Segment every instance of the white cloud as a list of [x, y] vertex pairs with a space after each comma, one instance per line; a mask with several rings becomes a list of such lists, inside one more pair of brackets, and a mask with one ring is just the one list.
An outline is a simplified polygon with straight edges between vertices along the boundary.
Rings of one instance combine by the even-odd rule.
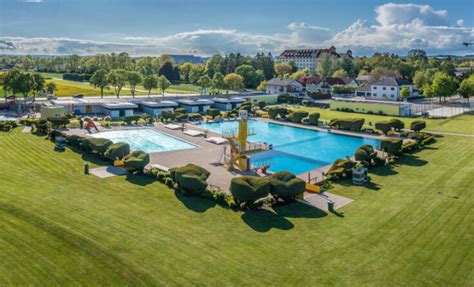
[[457, 19], [456, 26], [461, 27], [465, 26], [464, 25], [464, 20], [463, 19], [459, 19], [458, 21]]
[[327, 28], [314, 25], [303, 22], [294, 22], [289, 24], [285, 32], [274, 34], [260, 34], [244, 32], [231, 29], [202, 29], [160, 37], [147, 37], [133, 36], [117, 39], [113, 42], [106, 42], [64, 38], [42, 38], [0, 37], [0, 53], [47, 54], [91, 54], [117, 52], [127, 52], [133, 55], [158, 55], [164, 53], [179, 53], [203, 55], [237, 52], [250, 55], [259, 52], [270, 52], [277, 54], [286, 48], [293, 48], [326, 47], [333, 45], [340, 50], [352, 49], [357, 54], [368, 54], [378, 51], [405, 53], [408, 49], [421, 48], [431, 53], [466, 53], [466, 48], [462, 46], [462, 42], [470, 42], [474, 36], [473, 27], [465, 27], [462, 20], [457, 21], [457, 26], [449, 26], [448, 21], [448, 13], [444, 10], [435, 10], [428, 5], [400, 4], [389, 3], [376, 7], [376, 25], [371, 25], [365, 20], [358, 20], [345, 29], [336, 33]]
[[32, 3], [41, 3], [44, 1], [42, 0], [20, 0], [17, 2]]

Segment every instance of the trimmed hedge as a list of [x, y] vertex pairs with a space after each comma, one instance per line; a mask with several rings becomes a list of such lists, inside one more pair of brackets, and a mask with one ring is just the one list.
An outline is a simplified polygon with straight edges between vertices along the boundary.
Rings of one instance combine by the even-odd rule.
[[413, 121], [410, 126], [410, 129], [416, 132], [418, 132], [426, 128], [426, 123], [425, 121], [417, 120], [418, 121]]
[[268, 196], [270, 192], [270, 183], [268, 179], [252, 176], [244, 176], [231, 179], [230, 191], [234, 198], [234, 200], [239, 206], [241, 202], [242, 203], [248, 203], [252, 204], [257, 200]]
[[316, 112], [315, 112], [308, 114], [308, 124], [313, 125], [318, 125], [318, 124], [320, 117], [320, 113]]
[[104, 154], [109, 146], [113, 144], [113, 143], [111, 140], [103, 138], [89, 138], [85, 140], [88, 142], [88, 146], [91, 150], [96, 152], [102, 155]]
[[380, 131], [384, 134], [387, 135], [392, 129], [392, 122], [390, 121], [380, 121], [375, 123], [375, 129], [379, 130]]
[[189, 120], [194, 121], [198, 121], [202, 119], [202, 115], [198, 113], [189, 113], [188, 116]]
[[134, 151], [128, 155], [124, 157], [124, 168], [128, 171], [133, 172], [137, 171], [142, 172], [146, 165], [150, 162], [150, 158], [149, 154], [142, 151]]
[[404, 122], [398, 119], [391, 119], [390, 122], [391, 122], [391, 126], [397, 131], [401, 131], [405, 126]]
[[184, 108], [176, 108], [175, 111], [176, 114], [186, 114], [187, 112], [188, 111]]
[[337, 159], [331, 166], [327, 173], [327, 175], [331, 177], [329, 178], [334, 178], [336, 179], [344, 177], [344, 175], [349, 176], [355, 164], [349, 159]]
[[46, 119], [52, 124], [53, 128], [57, 128], [62, 126], [63, 127], [64, 127], [65, 129], [66, 125], [70, 124], [70, 120], [67, 117], [63, 116], [60, 116], [56, 117], [50, 117]]
[[398, 138], [384, 138], [386, 139], [382, 139], [380, 146], [381, 150], [382, 150], [390, 154], [399, 154], [401, 151], [403, 140]]
[[131, 123], [134, 122], [135, 122], [136, 125], [141, 118], [139, 115], [132, 115], [130, 116], [126, 116], [121, 119], [129, 125], [133, 124]]
[[189, 116], [188, 114], [178, 113], [176, 115], [176, 119], [180, 121], [183, 121], [188, 120]]
[[49, 129], [48, 122], [48, 121], [44, 119], [42, 119], [40, 120], [35, 122], [36, 131], [39, 133], [47, 133], [48, 127]]
[[116, 142], [118, 143], [111, 144], [107, 149], [105, 152], [104, 156], [109, 159], [113, 161], [117, 159], [121, 160], [122, 159], [129, 154], [130, 154], [130, 148], [129, 144], [122, 142]]
[[308, 116], [309, 113], [305, 111], [293, 111], [288, 115], [288, 119], [295, 123], [301, 123], [302, 119]]
[[276, 119], [279, 115], [281, 118], [285, 118], [288, 115], [289, 111], [288, 109], [282, 107], [276, 106], [272, 107], [271, 106], [268, 110], [268, 114], [271, 119]]
[[285, 171], [281, 171], [274, 174], [270, 177], [270, 193], [276, 198], [281, 198], [285, 200], [293, 199], [297, 196], [305, 192], [306, 185], [305, 181], [297, 177], [293, 174], [289, 172]]
[[161, 113], [161, 117], [163, 117], [165, 119], [175, 120], [176, 119], [176, 115], [173, 111], [167, 110], [163, 110]]
[[217, 109], [209, 108], [207, 111], [207, 115], [211, 116], [214, 120], [214, 118], [221, 115], [221, 111]]
[[334, 119], [330, 121], [329, 126], [333, 127], [337, 127], [339, 129], [349, 130], [360, 131], [364, 124], [365, 120], [364, 118], [350, 118], [346, 119]]
[[170, 169], [170, 177], [178, 186], [183, 192], [194, 195], [198, 195], [204, 192], [208, 185], [207, 180], [210, 175], [209, 171], [199, 166], [192, 164], [186, 164], [188, 165], [178, 168]]

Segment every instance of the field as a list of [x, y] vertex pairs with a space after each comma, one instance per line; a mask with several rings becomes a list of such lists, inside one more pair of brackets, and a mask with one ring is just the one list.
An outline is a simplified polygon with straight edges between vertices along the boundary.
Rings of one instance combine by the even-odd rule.
[[338, 118], [365, 118], [365, 124], [370, 124], [374, 127], [375, 122], [397, 118], [401, 120], [405, 123], [405, 127], [409, 128], [411, 122], [417, 120], [424, 120], [427, 124], [426, 130], [432, 131], [445, 132], [468, 134], [474, 134], [474, 115], [462, 115], [446, 119], [433, 119], [411, 118], [388, 116], [374, 115], [358, 113], [352, 113], [336, 111], [311, 107], [293, 106], [288, 106], [293, 109], [304, 110], [310, 112], [317, 112], [321, 114], [321, 119], [328, 120]]
[[395, 167], [375, 169], [371, 174], [372, 184], [364, 188], [339, 184], [331, 191], [356, 199], [336, 215], [296, 204], [265, 211], [243, 213], [226, 210], [204, 199], [181, 197], [163, 185], [137, 176], [102, 179], [82, 174], [84, 160], [96, 161], [68, 150], [63, 153], [55, 153], [51, 141], [17, 130], [0, 135], [0, 285], [203, 285], [228, 286], [243, 285], [316, 286], [320, 285], [347, 286], [373, 285], [382, 286], [418, 285], [469, 286], [474, 285], [474, 197], [474, 138], [447, 136], [416, 154], [407, 156]]

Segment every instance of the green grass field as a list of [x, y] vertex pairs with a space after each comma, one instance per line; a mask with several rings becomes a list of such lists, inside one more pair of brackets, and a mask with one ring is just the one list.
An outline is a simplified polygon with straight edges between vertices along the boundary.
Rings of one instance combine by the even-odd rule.
[[405, 123], [405, 127], [409, 129], [411, 121], [420, 120], [420, 119], [426, 121], [427, 125], [426, 130], [444, 132], [470, 134], [474, 134], [474, 115], [462, 115], [446, 119], [434, 119], [412, 118], [388, 116], [374, 115], [358, 113], [352, 113], [329, 110], [330, 109], [322, 109], [313, 107], [293, 106], [288, 106], [293, 109], [304, 110], [310, 112], [317, 112], [321, 114], [321, 119], [328, 120], [338, 118], [365, 118], [365, 125], [371, 124], [373, 127], [377, 121], [381, 121], [388, 120], [392, 118], [397, 118], [401, 120]]
[[270, 211], [242, 213], [223, 209], [204, 199], [180, 197], [164, 185], [136, 176], [102, 179], [82, 174], [84, 160], [91, 160], [69, 150], [63, 153], [55, 153], [51, 141], [18, 130], [0, 135], [0, 285], [193, 285], [316, 286], [320, 285], [345, 286], [375, 285], [380, 286], [399, 286], [403, 285], [472, 286], [474, 282], [474, 199], [474, 138], [447, 136], [414, 155], [406, 156], [396, 167], [375, 169], [372, 173], [372, 184], [366, 187], [357, 187], [340, 184], [330, 191], [356, 200], [340, 210], [344, 217], [326, 213], [300, 204], [293, 204]]

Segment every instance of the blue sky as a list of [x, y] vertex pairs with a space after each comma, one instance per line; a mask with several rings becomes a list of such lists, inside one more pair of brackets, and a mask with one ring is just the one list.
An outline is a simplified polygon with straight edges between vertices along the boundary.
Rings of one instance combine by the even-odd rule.
[[332, 0], [303, 1], [259, 0], [222, 1], [212, 0], [134, 0], [0, 0], [0, 52], [44, 54], [73, 53], [88, 54], [125, 51], [136, 55], [170, 53], [189, 53], [205, 55], [238, 51], [248, 54], [264, 51], [279, 53], [283, 49], [293, 47], [322, 47], [333, 44], [340, 49], [351, 49], [358, 54], [370, 54], [376, 51], [388, 51], [404, 54], [409, 48], [422, 48], [432, 53], [449, 53], [460, 54], [473, 53], [472, 49], [460, 45], [464, 41], [473, 41], [474, 0], [426, 1], [394, 2], [367, 0], [360, 1]]

